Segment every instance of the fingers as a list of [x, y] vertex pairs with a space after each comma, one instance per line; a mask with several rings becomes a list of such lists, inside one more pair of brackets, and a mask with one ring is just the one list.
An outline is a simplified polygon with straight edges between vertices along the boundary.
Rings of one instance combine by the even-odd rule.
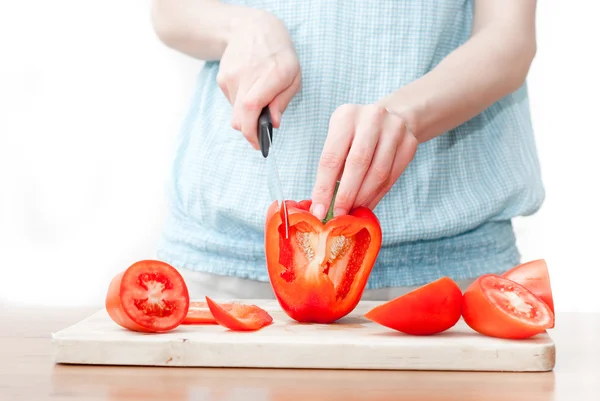
[[281, 123], [281, 115], [300, 88], [301, 82], [299, 67], [292, 54], [285, 53], [270, 59], [257, 70], [242, 69], [234, 74], [222, 72], [217, 77], [218, 85], [229, 100], [233, 107], [231, 124], [234, 129], [239, 130], [255, 149], [259, 149], [259, 144], [257, 136], [257, 121], [261, 111], [265, 106], [269, 105], [274, 128], [279, 128]]
[[311, 212], [318, 218], [322, 220], [325, 216], [329, 207], [333, 194], [336, 182], [340, 176], [354, 135], [355, 123], [355, 115], [360, 106], [348, 105], [342, 105], [332, 115], [329, 126], [329, 131], [322, 152], [319, 162], [315, 184], [313, 188]]
[[297, 74], [289, 87], [284, 90], [283, 92], [276, 96], [270, 104], [270, 109], [274, 128], [279, 128], [281, 124], [282, 113], [286, 110], [293, 97], [299, 92], [301, 84], [301, 75]]
[[245, 94], [241, 103], [241, 131], [248, 141], [257, 149], [259, 148], [257, 136], [257, 120], [262, 109], [267, 105], [277, 100], [278, 104], [277, 106], [271, 104], [270, 110], [274, 128], [279, 128], [279, 124], [281, 119], [281, 114], [285, 109], [299, 88], [297, 76], [299, 76], [291, 67], [281, 66], [274, 61], [269, 66], [263, 70]]
[[[243, 80], [236, 89], [231, 89], [231, 92], [235, 92], [235, 97], [233, 102], [232, 119], [232, 127], [238, 131], [242, 131], [242, 119], [245, 113], [244, 106], [243, 102], [245, 95], [250, 88], [254, 82], [258, 77], [253, 77], [253, 80]], [[254, 147], [253, 141], [250, 141]]]
[[[384, 120], [387, 113], [384, 108], [374, 105], [361, 107], [352, 144], [346, 160], [334, 206], [334, 216], [347, 214], [354, 205], [359, 192], [363, 186], [363, 182], [368, 171], [373, 171], [372, 163], [374, 154], [384, 126]], [[388, 172], [391, 168], [393, 158], [385, 158], [376, 161], [377, 170], [387, 177]], [[388, 141], [381, 146], [387, 146], [389, 150], [379, 150], [379, 153], [394, 153], [393, 142]]]
[[365, 206], [384, 189], [393, 178], [392, 170], [394, 161], [403, 135], [404, 125], [398, 122], [398, 118], [391, 119], [386, 116], [383, 127], [373, 159], [354, 203], [355, 206]]
[[322, 152], [312, 196], [313, 203], [311, 211], [317, 218], [323, 219], [329, 208], [336, 182], [339, 178], [340, 182], [333, 209], [335, 216], [347, 214], [353, 207], [364, 206], [373, 209], [391, 188], [412, 160], [417, 149], [418, 141], [408, 130], [403, 119], [387, 112], [384, 108], [373, 105], [365, 106], [345, 105], [339, 107], [332, 115], [328, 135]]
[[408, 165], [413, 159], [417, 149], [418, 141], [412, 134], [404, 129], [404, 133], [397, 151], [391, 170], [390, 177], [383, 187], [373, 194], [372, 198], [365, 206], [373, 210], [381, 200], [388, 192], [404, 171]]

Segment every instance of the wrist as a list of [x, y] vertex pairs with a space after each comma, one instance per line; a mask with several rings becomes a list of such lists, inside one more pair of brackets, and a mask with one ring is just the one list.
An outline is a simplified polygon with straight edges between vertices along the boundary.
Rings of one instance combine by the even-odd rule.
[[402, 119], [409, 134], [413, 135], [419, 143], [421, 142], [419, 135], [421, 131], [418, 121], [418, 114], [416, 108], [412, 105], [397, 98], [394, 92], [388, 96], [375, 103], [378, 105], [385, 108], [387, 112]]
[[225, 45], [226, 47], [229, 43], [233, 35], [240, 30], [244, 30], [254, 26], [262, 27], [263, 28], [267, 26], [272, 25], [274, 20], [278, 21], [277, 17], [267, 11], [244, 6], [232, 5], [224, 5], [227, 7], [225, 11], [229, 16], [229, 22], [225, 37]]

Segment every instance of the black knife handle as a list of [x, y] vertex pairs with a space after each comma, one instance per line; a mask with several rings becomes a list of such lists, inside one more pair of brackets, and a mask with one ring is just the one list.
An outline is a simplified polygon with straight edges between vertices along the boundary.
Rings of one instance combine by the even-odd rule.
[[270, 144], [273, 139], [273, 126], [270, 113], [268, 106], [265, 106], [262, 110], [259, 116], [258, 121], [258, 134], [257, 132], [260, 147], [263, 157], [267, 157], [269, 152]]

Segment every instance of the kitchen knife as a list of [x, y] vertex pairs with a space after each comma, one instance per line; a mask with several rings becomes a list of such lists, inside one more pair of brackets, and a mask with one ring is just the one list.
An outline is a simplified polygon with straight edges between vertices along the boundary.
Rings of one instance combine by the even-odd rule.
[[273, 126], [268, 105], [262, 110], [258, 120], [258, 136], [261, 152], [267, 163], [268, 173], [268, 187], [270, 192], [271, 198], [277, 200], [280, 211], [283, 206], [283, 218], [285, 227], [286, 239], [289, 237], [288, 215], [279, 175], [276, 163], [275, 156], [271, 151], [273, 136]]

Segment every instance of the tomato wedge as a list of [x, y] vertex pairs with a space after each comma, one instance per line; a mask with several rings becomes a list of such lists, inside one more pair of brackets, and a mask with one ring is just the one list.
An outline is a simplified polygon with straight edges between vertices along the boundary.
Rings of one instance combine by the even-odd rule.
[[380, 250], [382, 234], [378, 219], [370, 209], [361, 207], [353, 210], [347, 215], [329, 218], [324, 222], [316, 218], [310, 211], [311, 200], [297, 202], [287, 200], [286, 204], [289, 224], [289, 237], [285, 238], [285, 229], [277, 201], [272, 204], [267, 213], [265, 243], [267, 266], [271, 284], [279, 304], [288, 316], [299, 322], [318, 323], [331, 323], [349, 314], [357, 305], [362, 295], [371, 271]]
[[107, 311], [115, 323], [133, 331], [156, 332], [163, 332], [171, 330], [179, 326], [186, 316], [189, 308], [189, 295], [187, 287], [183, 278], [177, 270], [168, 264], [157, 260], [143, 260], [133, 264], [123, 272], [117, 275], [112, 281], [107, 295], [106, 304]]
[[550, 308], [553, 313], [555, 312], [554, 307], [553, 296], [551, 288], [549, 272], [545, 259], [538, 259], [521, 264], [509, 270], [501, 276], [522, 285], [545, 302]]
[[[185, 318], [182, 323], [186, 325], [201, 324], [217, 324], [217, 322], [213, 316], [206, 302], [198, 301], [194, 301], [189, 303], [190, 304], [187, 316]], [[230, 311], [232, 307], [232, 303], [223, 303], [219, 305], [225, 309], [225, 310]]]
[[236, 303], [231, 304], [230, 310], [206, 296], [207, 304], [217, 323], [231, 330], [238, 331], [254, 331], [271, 324], [273, 320], [269, 313], [256, 305], [252, 305]]
[[524, 339], [543, 332], [554, 325], [554, 315], [547, 304], [538, 297], [521, 285], [508, 279], [492, 274], [485, 274], [473, 282], [465, 292], [463, 297], [462, 312], [463, 319], [472, 329], [481, 334], [493, 337], [512, 339]]
[[386, 327], [411, 335], [433, 335], [448, 330], [456, 324], [461, 316], [462, 292], [459, 286], [451, 278], [443, 277], [437, 280], [413, 290], [401, 296], [375, 307], [365, 314], [366, 318]]

